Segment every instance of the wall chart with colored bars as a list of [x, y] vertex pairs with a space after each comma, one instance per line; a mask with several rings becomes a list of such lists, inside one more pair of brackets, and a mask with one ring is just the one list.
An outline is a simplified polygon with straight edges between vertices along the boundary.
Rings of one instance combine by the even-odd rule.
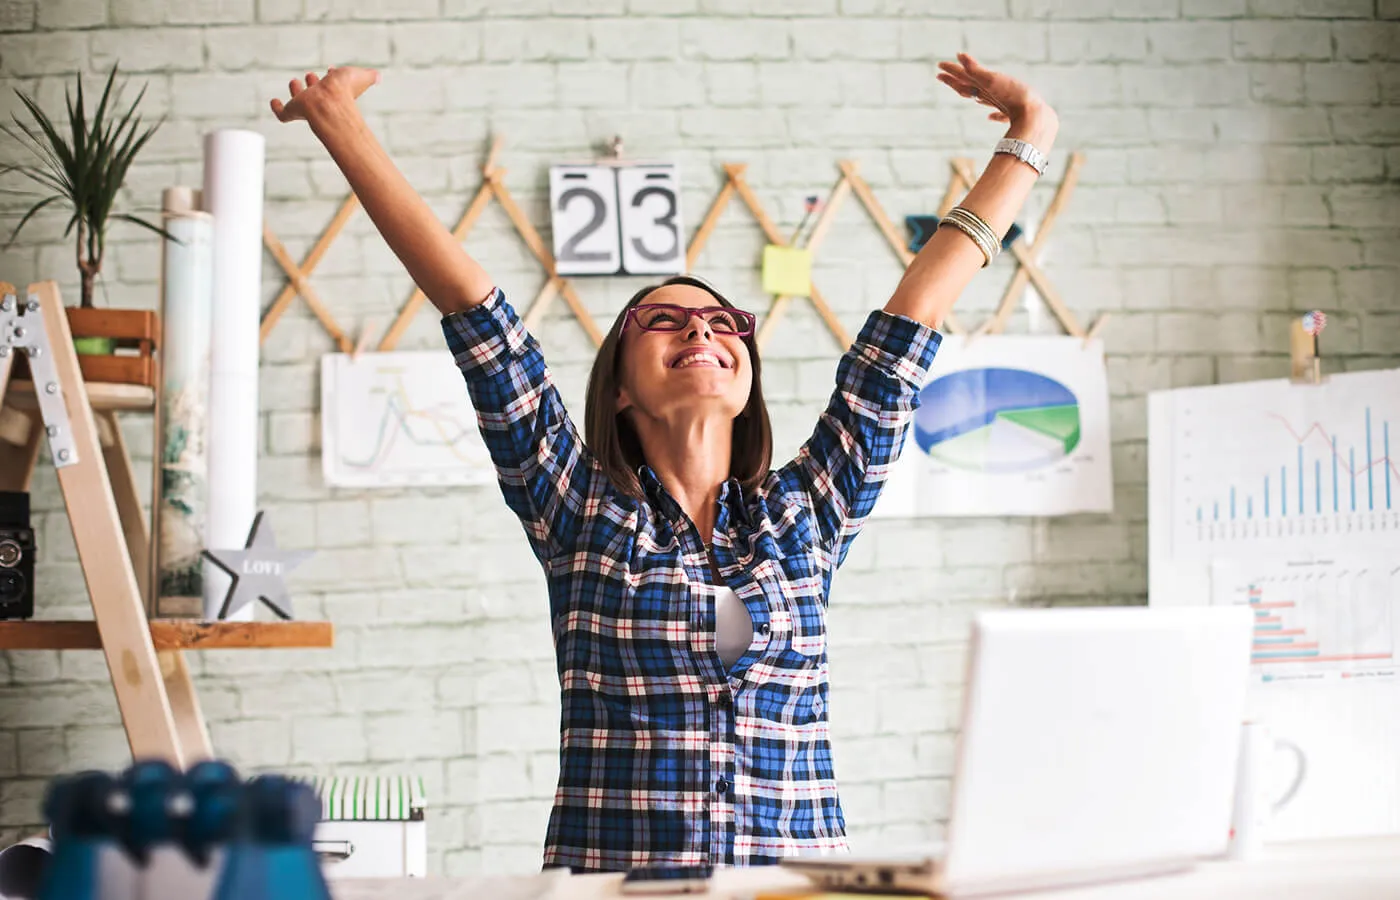
[[[1307, 774], [1295, 797], [1269, 825], [1272, 840], [1395, 832], [1400, 826], [1400, 594], [1400, 369], [1331, 374], [1314, 382], [1283, 379], [1158, 392], [1149, 396], [1149, 600], [1152, 605], [1246, 605], [1255, 613], [1249, 714], [1297, 745], [1306, 758]], [[1311, 316], [1300, 327], [1311, 347], [1320, 320]]]
[[1153, 393], [1149, 398], [1150, 594], [1153, 600], [1181, 592], [1203, 595], [1209, 588], [1209, 565], [1215, 559], [1324, 556], [1345, 551], [1393, 552], [1400, 549], [1400, 370], [1333, 374], [1321, 384], [1296, 384], [1284, 379]]

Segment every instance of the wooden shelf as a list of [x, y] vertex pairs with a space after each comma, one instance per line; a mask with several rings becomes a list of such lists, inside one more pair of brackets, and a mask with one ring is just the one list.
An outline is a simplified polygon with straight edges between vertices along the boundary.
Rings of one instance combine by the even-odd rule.
[[[269, 648], [329, 648], [333, 646], [333, 623], [320, 621], [238, 622], [157, 619], [148, 622], [155, 650]], [[0, 621], [0, 649], [98, 650], [102, 647], [96, 622], [82, 620], [25, 621]]]
[[[155, 404], [155, 392], [153, 388], [141, 385], [103, 382], [86, 382], [86, 388], [91, 406], [95, 412], [110, 411], [126, 412], [131, 411], [153, 411]], [[10, 382], [5, 398], [5, 404], [26, 411], [31, 411], [37, 408], [33, 385], [31, 381], [15, 379]]]

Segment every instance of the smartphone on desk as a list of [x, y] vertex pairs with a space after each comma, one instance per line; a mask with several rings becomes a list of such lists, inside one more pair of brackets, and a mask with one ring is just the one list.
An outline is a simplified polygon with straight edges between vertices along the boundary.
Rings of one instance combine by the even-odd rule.
[[622, 893], [630, 895], [660, 895], [698, 893], [705, 891], [713, 871], [710, 865], [682, 866], [671, 866], [659, 865], [641, 867], [630, 870], [624, 877], [621, 888]]

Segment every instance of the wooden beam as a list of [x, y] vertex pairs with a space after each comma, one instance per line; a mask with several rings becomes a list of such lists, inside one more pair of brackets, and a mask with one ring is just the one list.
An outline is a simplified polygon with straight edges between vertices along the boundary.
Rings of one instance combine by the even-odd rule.
[[[320, 621], [210, 622], [183, 620], [152, 620], [147, 625], [148, 634], [154, 648], [159, 651], [218, 649], [298, 648], [323, 649], [333, 647], [333, 623]], [[101, 650], [103, 645], [95, 622], [83, 620], [32, 620], [28, 621], [0, 621], [0, 649]]]
[[[770, 243], [782, 247], [789, 245], [761, 205], [744, 178], [745, 166], [738, 164], [726, 164], [724, 168], [740, 198], [754, 217]], [[842, 352], [850, 347], [853, 340], [815, 285], [811, 284], [809, 299], [829, 330], [839, 343]], [[762, 346], [770, 332], [765, 329], [760, 330], [755, 340]]]
[[101, 642], [134, 758], [163, 758], [179, 769], [185, 765], [173, 717], [163, 684], [141, 596], [97, 436], [96, 425], [56, 282], [50, 281], [30, 285], [29, 292], [37, 297], [51, 348], [51, 360], [67, 412], [76, 461], [55, 467], [84, 572], [94, 615], [93, 628], [101, 633]]
[[[1011, 243], [1010, 251], [1027, 274], [1031, 283], [1070, 335], [1082, 338], [1086, 333], [1057, 291], [1050, 283], [1028, 251], [1019, 242]], [[954, 164], [958, 169], [958, 174], [969, 184], [975, 183], [976, 178], [966, 160], [954, 160]]]
[[[686, 272], [692, 272], [699, 255], [708, 241], [722, 213], [734, 195], [734, 186], [731, 178], [727, 176], [723, 187], [712, 203], [704, 219], [692, 236], [686, 255]], [[744, 167], [740, 166], [738, 171], [742, 172]]]
[[820, 248], [835, 216], [836, 211], [840, 208], [851, 191], [851, 185], [849, 179], [842, 177], [836, 185], [823, 208], [806, 242], [803, 246], [814, 253]]
[[[4, 356], [0, 358], [0, 408], [2, 408], [6, 399], [14, 360], [14, 353], [7, 349]], [[13, 298], [13, 302], [19, 303], [17, 290], [14, 285], [4, 282], [0, 282], [0, 303], [6, 298]]]
[[[856, 164], [852, 161], [841, 161], [840, 166], [860, 202], [884, 237], [887, 243], [905, 268], [912, 264], [917, 255], [910, 251], [901, 238], [894, 224], [877, 200], [868, 185], [859, 174]], [[954, 313], [950, 310], [945, 315], [942, 324], [942, 330], [952, 334], [961, 333], [963, 329]], [[954, 187], [950, 183], [949, 192], [950, 196]]]
[[907, 247], [890, 219], [878, 202], [869, 186], [859, 174], [855, 163], [851, 161], [842, 161], [839, 165], [859, 199], [890, 246], [906, 268], [912, 262], [915, 256]]
[[[264, 243], [287, 275], [290, 287], [303, 298], [312, 312], [342, 352], [348, 352], [350, 345], [349, 338], [330, 314], [326, 306], [308, 280], [309, 270], [305, 272], [297, 266], [275, 234], [265, 224], [264, 229]], [[269, 311], [260, 326], [260, 340], [264, 342], [284, 310], [284, 306]]]
[[36, 413], [21, 413], [10, 407], [2, 407], [0, 411], [0, 422], [17, 428], [24, 424], [23, 434], [18, 441], [12, 442], [0, 434], [0, 490], [25, 492], [29, 490], [45, 428]]
[[272, 251], [287, 275], [289, 280], [262, 318], [260, 329], [260, 341], [265, 341], [295, 296], [301, 293], [332, 337], [342, 346], [342, 352], [348, 352], [348, 341], [343, 332], [333, 321], [306, 281], [359, 205], [358, 197], [351, 192], [299, 267], [293, 263], [269, 228], [264, 225], [264, 242]]
[[[122, 383], [86, 382], [88, 399], [94, 412], [115, 411], [149, 412], [155, 408], [155, 390], [150, 386]], [[32, 381], [15, 379], [11, 382], [4, 401], [16, 410], [37, 411], [38, 406]]]
[[198, 700], [184, 655], [180, 650], [158, 650], [158, 658], [187, 766], [203, 760], [214, 758], [210, 736]]
[[[427, 297], [421, 288], [415, 285], [414, 290], [379, 343], [378, 350], [387, 352], [394, 349]], [[452, 231], [453, 237], [459, 244], [463, 242], [492, 198], [491, 179], [495, 175], [488, 175], [476, 193], [463, 216]], [[496, 152], [493, 148], [491, 160]], [[487, 165], [494, 165], [493, 161]]]
[[114, 412], [98, 413], [98, 421], [110, 436], [110, 441], [103, 441], [103, 455], [127, 549], [144, 604], [149, 604], [150, 595], [150, 541], [148, 529], [127, 447]]
[[[44, 429], [37, 413], [22, 412], [5, 404], [7, 399], [14, 399], [10, 381], [15, 354], [9, 351], [0, 361], [0, 490], [28, 492]], [[9, 283], [0, 282], [0, 298], [10, 297], [19, 302], [17, 288]]]
[[[1076, 152], [1071, 154], [1067, 170], [1038, 226], [1034, 239], [1027, 248], [1031, 259], [1038, 264], [1041, 252], [1048, 241], [1046, 237], [1053, 228], [1060, 214], [1077, 184], [1083, 160], [1083, 154]], [[1017, 302], [1029, 283], [1030, 273], [1023, 267], [1019, 267], [1005, 291], [994, 315], [977, 329], [977, 333], [1001, 333], [1014, 311]]]
[[[849, 179], [844, 173], [831, 192], [804, 247], [814, 256], [823, 242], [837, 211], [850, 193]], [[813, 286], [813, 303], [828, 328], [842, 345], [842, 349], [848, 348], [852, 341], [842, 325]], [[776, 297], [757, 336], [758, 344], [763, 347], [794, 298], [785, 295]], [[793, 242], [798, 237], [794, 234]]]
[[500, 179], [494, 176], [489, 180], [495, 196], [520, 236], [545, 270], [549, 279], [558, 283], [557, 287], [576, 318], [596, 347], [602, 346], [603, 334], [567, 279], [559, 275], [551, 252], [541, 237]]

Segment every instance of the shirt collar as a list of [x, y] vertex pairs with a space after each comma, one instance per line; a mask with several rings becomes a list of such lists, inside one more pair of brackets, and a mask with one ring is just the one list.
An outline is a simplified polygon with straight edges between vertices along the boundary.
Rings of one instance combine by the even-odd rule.
[[636, 473], [646, 499], [669, 519], [674, 520], [678, 518], [679, 506], [662, 484], [653, 469], [648, 465], [644, 463], [637, 467]]
[[[681, 511], [679, 505], [665, 488], [652, 468], [643, 462], [635, 471], [646, 498], [669, 518], [679, 519]], [[748, 515], [743, 499], [743, 492], [741, 486], [736, 478], [730, 477], [720, 487], [719, 501], [721, 505], [727, 505], [732, 515], [745, 524], [750, 524]]]
[[731, 477], [722, 484], [719, 500], [722, 505], [727, 505], [735, 520], [747, 526], [751, 525], [744, 500], [742, 488], [737, 478]]

